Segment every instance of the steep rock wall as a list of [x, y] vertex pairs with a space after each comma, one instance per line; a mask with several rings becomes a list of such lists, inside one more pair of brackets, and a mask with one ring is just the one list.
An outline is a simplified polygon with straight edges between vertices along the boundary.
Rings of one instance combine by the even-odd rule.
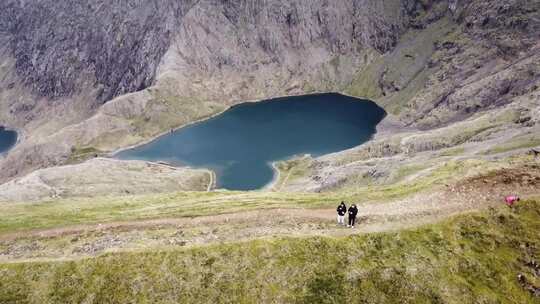
[[156, 69], [163, 55], [170, 45], [171, 31], [175, 20], [180, 20], [193, 4], [194, 0], [168, 2], [133, 0], [105, 1], [100, 0], [82, 1], [30, 1], [8, 0], [0, 4], [0, 20], [4, 33], [8, 38], [8, 48], [15, 61], [16, 71], [23, 83], [39, 95], [53, 99], [64, 96], [72, 96], [89, 87], [97, 88], [96, 101], [103, 102], [120, 95], [145, 88], [152, 84]]

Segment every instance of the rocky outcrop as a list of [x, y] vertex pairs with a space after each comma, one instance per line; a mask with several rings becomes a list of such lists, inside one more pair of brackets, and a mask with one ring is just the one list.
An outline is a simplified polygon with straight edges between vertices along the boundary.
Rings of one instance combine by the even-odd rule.
[[413, 32], [408, 43], [404, 41], [371, 67], [365, 68], [348, 89], [351, 93], [370, 96], [386, 106], [391, 112], [398, 113], [403, 124], [427, 129], [441, 126], [470, 117], [475, 113], [499, 107], [512, 102], [515, 97], [527, 95], [538, 89], [540, 78], [540, 33], [540, 13], [538, 3], [524, 0], [500, 1], [492, 0], [478, 1], [450, 1], [448, 8], [451, 13], [441, 14], [445, 11], [442, 2], [432, 2], [433, 7], [426, 15], [415, 18], [410, 22], [422, 30]]

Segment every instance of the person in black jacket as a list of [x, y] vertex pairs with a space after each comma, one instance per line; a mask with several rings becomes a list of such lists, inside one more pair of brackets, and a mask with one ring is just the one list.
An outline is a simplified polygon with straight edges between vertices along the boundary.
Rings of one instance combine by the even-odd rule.
[[337, 208], [337, 217], [338, 225], [344, 225], [344, 218], [347, 211], [347, 208], [344, 202], [342, 201], [340, 205]]
[[356, 218], [358, 211], [358, 210], [355, 204], [354, 204], [350, 206], [348, 210], [348, 227], [354, 228]]

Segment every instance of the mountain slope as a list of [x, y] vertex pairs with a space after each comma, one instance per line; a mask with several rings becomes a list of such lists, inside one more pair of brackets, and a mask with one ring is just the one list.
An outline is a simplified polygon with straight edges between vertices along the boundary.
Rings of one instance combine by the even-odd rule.
[[430, 225], [415, 229], [388, 233], [378, 233], [338, 238], [319, 237], [303, 238], [280, 238], [191, 248], [154, 251], [112, 253], [95, 258], [66, 261], [17, 263], [0, 265], [0, 302], [5, 303], [63, 302], [78, 303], [123, 303], [134, 302], [185, 303], [340, 303], [464, 303], [490, 302], [513, 303], [538, 303], [538, 249], [540, 245], [539, 203], [527, 200], [511, 212], [504, 206], [484, 212], [458, 216], [436, 225]]
[[19, 129], [21, 133], [20, 143], [0, 163], [0, 180], [5, 181], [36, 169], [66, 163], [78, 150], [93, 149], [100, 154], [144, 141], [168, 130], [220, 112], [235, 103], [291, 94], [332, 91], [373, 98], [405, 125], [427, 129], [464, 119], [479, 111], [520, 103], [537, 92], [540, 72], [538, 56], [539, 11], [535, 1], [525, 0], [424, 1], [404, 0], [362, 1], [236, 1], [163, 1], [155, 2], [128, 0], [116, 2], [93, 0], [83, 5], [69, 1], [30, 1], [8, 0], [0, 4], [1, 41], [0, 98], [0, 123]]

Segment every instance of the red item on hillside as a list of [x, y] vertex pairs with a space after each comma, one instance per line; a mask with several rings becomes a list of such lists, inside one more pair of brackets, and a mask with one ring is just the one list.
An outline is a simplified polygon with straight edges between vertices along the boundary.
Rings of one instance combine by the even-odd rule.
[[505, 202], [508, 206], [512, 207], [511, 206], [520, 200], [518, 196], [514, 195], [509, 195], [511, 196], [506, 196], [505, 198]]

